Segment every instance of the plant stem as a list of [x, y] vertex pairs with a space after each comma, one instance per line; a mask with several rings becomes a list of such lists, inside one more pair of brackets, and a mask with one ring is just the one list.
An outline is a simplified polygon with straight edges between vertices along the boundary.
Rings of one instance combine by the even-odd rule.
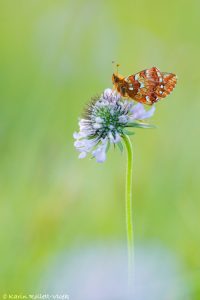
[[127, 153], [127, 159], [126, 180], [126, 224], [127, 234], [128, 254], [128, 278], [129, 286], [130, 286], [133, 274], [132, 275], [134, 254], [133, 251], [133, 235], [132, 214], [132, 175], [133, 155], [133, 151], [131, 141], [129, 137], [130, 136], [124, 135], [123, 137], [125, 145], [126, 145]]

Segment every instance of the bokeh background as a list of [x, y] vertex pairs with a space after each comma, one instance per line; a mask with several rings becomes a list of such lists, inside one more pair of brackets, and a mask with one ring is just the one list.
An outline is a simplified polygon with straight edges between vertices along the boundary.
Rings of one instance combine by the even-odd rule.
[[[73, 144], [72, 133], [78, 129], [78, 118], [90, 97], [102, 92], [104, 88], [111, 87], [112, 59], [120, 63], [120, 73], [128, 75], [155, 65], [162, 70], [176, 73], [179, 79], [177, 87], [171, 96], [156, 105], [156, 113], [152, 121], [158, 128], [154, 130], [139, 130], [132, 139], [134, 147], [134, 231], [136, 244], [159, 244], [176, 257], [181, 265], [181, 274], [190, 292], [190, 299], [200, 299], [200, 189], [199, 126], [200, 94], [199, 87], [200, 77], [199, 64], [200, 42], [200, 2], [196, 0], [186, 1], [150, 1], [146, 0], [134, 1], [97, 1], [35, 0], [23, 1], [1, 0], [0, 5], [0, 148], [0, 286], [0, 293], [39, 293], [42, 285], [43, 273], [61, 253], [67, 254], [95, 242], [101, 245], [113, 242], [125, 245], [126, 241], [124, 199], [124, 181], [126, 156], [114, 150], [109, 152], [107, 161], [103, 164], [97, 164], [93, 159], [78, 160]], [[157, 276], [158, 281], [162, 268], [158, 269]]]

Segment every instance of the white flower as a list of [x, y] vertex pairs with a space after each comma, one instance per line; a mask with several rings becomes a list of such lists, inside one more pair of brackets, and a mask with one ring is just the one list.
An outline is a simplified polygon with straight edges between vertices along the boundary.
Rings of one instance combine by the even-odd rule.
[[92, 101], [88, 106], [84, 117], [79, 122], [80, 131], [73, 134], [75, 140], [74, 147], [80, 152], [79, 158], [85, 158], [88, 153], [92, 153], [93, 157], [95, 157], [97, 162], [104, 162], [106, 158], [106, 152], [110, 144], [121, 144], [120, 149], [122, 145], [121, 139], [124, 134], [133, 134], [126, 129], [131, 127], [142, 128], [152, 127], [146, 123], [142, 123], [141, 121], [152, 116], [155, 110], [154, 105], [150, 110], [146, 111], [143, 105], [139, 103], [136, 104], [132, 101], [123, 100], [119, 94], [110, 89], [106, 89], [100, 97]]

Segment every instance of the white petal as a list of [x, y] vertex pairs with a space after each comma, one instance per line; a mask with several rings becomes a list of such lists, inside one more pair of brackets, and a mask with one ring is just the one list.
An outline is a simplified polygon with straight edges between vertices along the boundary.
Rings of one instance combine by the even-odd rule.
[[131, 110], [132, 115], [130, 115], [130, 118], [135, 120], [136, 119], [144, 119], [148, 118], [152, 116], [155, 110], [155, 106], [153, 106], [150, 110], [146, 111], [144, 107], [141, 103], [137, 103], [139, 104], [134, 105], [132, 109]]
[[82, 159], [86, 157], [87, 153], [88, 152], [81, 152], [78, 157], [80, 158], [78, 159]]
[[118, 101], [121, 97], [120, 94], [115, 91], [111, 90], [113, 89], [107, 88], [109, 89], [105, 89], [103, 95], [102, 94], [101, 99], [104, 99], [109, 101], [110, 102], [114, 102]]
[[110, 133], [109, 131], [108, 136], [111, 142], [114, 142], [114, 137], [111, 131]]
[[106, 89], [105, 89], [103, 93], [103, 97], [104, 99], [108, 99], [112, 97], [112, 93], [113, 93], [112, 89], [108, 88]]
[[80, 131], [81, 132], [76, 133], [78, 132], [74, 132], [74, 133], [73, 135], [74, 139], [79, 139], [87, 136], [88, 135], [84, 132]]
[[98, 148], [92, 152], [93, 156], [95, 157], [97, 162], [101, 163], [105, 161], [106, 159], [106, 152], [107, 142], [103, 143], [105, 144], [98, 146], [100, 147], [96, 147]]
[[80, 134], [76, 132], [74, 132], [73, 135], [74, 139], [79, 139], [80, 138]]
[[155, 105], [153, 106], [152, 107], [150, 110], [146, 111], [146, 113], [144, 117], [143, 115], [143, 119], [146, 118], [150, 118], [152, 115], [153, 117], [153, 115], [155, 111]]
[[115, 136], [114, 143], [117, 143], [121, 141], [121, 139], [120, 135], [116, 132]]
[[102, 123], [103, 121], [104, 120], [100, 117], [96, 117], [95, 119], [96, 123]]
[[102, 127], [102, 125], [98, 123], [94, 123], [93, 126], [94, 129], [98, 129]]
[[74, 142], [74, 146], [77, 148], [79, 148], [83, 146], [84, 146], [84, 141], [82, 140], [78, 140]]
[[120, 115], [118, 119], [120, 123], [124, 123], [124, 124], [128, 122], [128, 117], [125, 115], [121, 115], [121, 117]]

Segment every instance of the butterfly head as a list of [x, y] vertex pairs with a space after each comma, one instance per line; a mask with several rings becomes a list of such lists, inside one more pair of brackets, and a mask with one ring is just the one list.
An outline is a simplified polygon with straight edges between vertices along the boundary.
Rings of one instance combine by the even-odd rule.
[[[113, 73], [112, 77], [112, 81], [115, 86], [117, 86], [122, 78], [123, 78], [120, 74], [119, 76], [118, 69], [120, 65], [117, 63], [116, 66], [116, 72]], [[115, 64], [115, 61], [112, 61], [113, 64]]]
[[120, 80], [120, 79], [117, 73], [113, 73], [112, 77], [112, 81], [114, 85], [118, 83]]

